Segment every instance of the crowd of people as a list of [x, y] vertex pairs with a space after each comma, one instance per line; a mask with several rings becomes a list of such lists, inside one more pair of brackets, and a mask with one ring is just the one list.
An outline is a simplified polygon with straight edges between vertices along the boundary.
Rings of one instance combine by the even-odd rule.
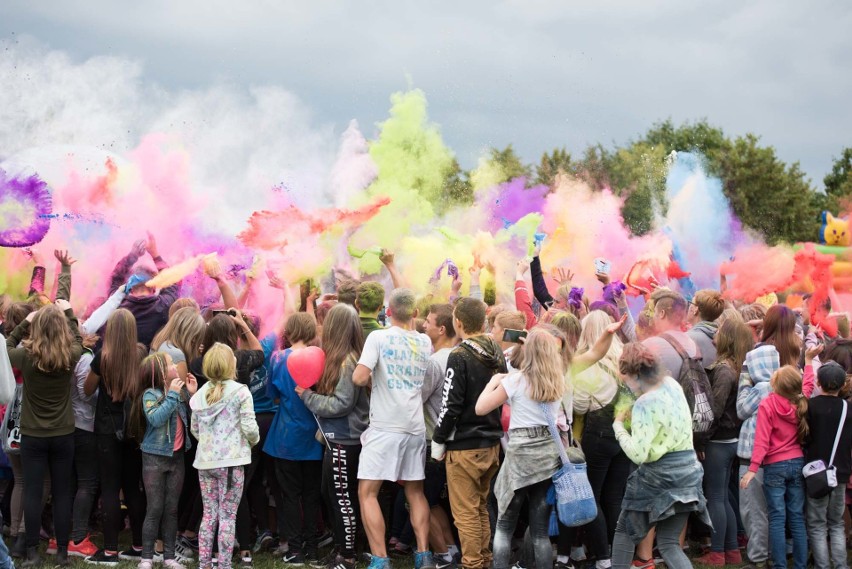
[[[326, 294], [303, 287], [301, 299], [275, 278], [286, 311], [281, 322], [268, 323], [246, 303], [251, 280], [238, 292], [215, 265], [204, 269], [221, 291], [221, 301], [205, 307], [181, 295], [180, 282], [158, 290], [145, 284], [167, 266], [151, 236], [117, 263], [102, 300], [73, 299], [88, 308], [80, 319], [71, 307], [72, 256], [59, 250], [55, 293], [46, 292], [44, 266], [36, 266], [28, 295], [6, 293], [0, 314], [10, 370], [1, 370], [18, 385], [4, 415], [3, 446], [11, 474], [5, 505], [11, 550], [0, 544], [0, 568], [39, 566], [45, 551], [63, 566], [74, 555], [100, 566], [132, 559], [145, 569], [157, 561], [172, 569], [196, 562], [201, 569], [253, 566], [253, 554], [269, 550], [285, 565], [352, 569], [361, 562], [373, 569], [389, 569], [391, 557], [413, 557], [414, 569], [609, 568], [691, 567], [694, 562], [719, 566], [786, 567], [789, 552], [796, 567], [846, 567], [847, 486], [852, 470], [852, 413], [847, 412], [852, 366], [852, 339], [830, 336], [810, 322], [809, 299], [799, 311], [786, 307], [782, 291], [753, 303], [725, 298], [722, 290], [700, 290], [689, 298], [663, 285], [647, 292], [640, 312], [630, 312], [624, 287], [600, 271], [601, 292], [591, 298], [561, 271], [557, 289], [549, 290], [537, 254], [518, 263], [513, 304], [500, 304], [480, 287], [478, 262], [467, 275], [455, 275], [450, 298], [414, 294], [389, 253], [381, 255], [394, 286], [389, 290], [378, 281], [343, 278]], [[554, 512], [552, 482], [564, 456], [583, 464], [598, 512], [593, 521], [577, 527], [562, 526]], [[307, 388], [293, 371], [317, 346], [325, 353], [320, 377]], [[130, 547], [119, 548], [120, 533], [128, 524]], [[469, 295], [459, 295], [463, 279], [469, 279]]]

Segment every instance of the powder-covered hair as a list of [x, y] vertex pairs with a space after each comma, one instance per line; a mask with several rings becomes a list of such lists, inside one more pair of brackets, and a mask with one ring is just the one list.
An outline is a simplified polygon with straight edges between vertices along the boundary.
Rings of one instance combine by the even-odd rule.
[[661, 364], [659, 358], [648, 348], [641, 343], [637, 342], [631, 342], [624, 346], [619, 362], [619, 371], [624, 375], [636, 376], [639, 381], [650, 385], [654, 385], [660, 382], [664, 377]]
[[528, 385], [527, 395], [531, 400], [539, 402], [551, 402], [561, 400], [565, 389], [565, 369], [560, 347], [559, 340], [547, 331], [536, 327], [528, 334], [524, 347], [524, 356], [521, 370]]
[[206, 401], [209, 406], [221, 400], [224, 394], [224, 382], [235, 378], [236, 374], [236, 361], [233, 350], [227, 345], [221, 343], [217, 343], [207, 350], [203, 358], [202, 364], [202, 368], [204, 375], [213, 386], [206, 392]]

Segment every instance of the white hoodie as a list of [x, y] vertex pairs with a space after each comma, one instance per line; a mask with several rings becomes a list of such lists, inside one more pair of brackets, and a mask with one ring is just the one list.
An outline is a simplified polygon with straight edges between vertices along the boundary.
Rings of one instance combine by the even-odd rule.
[[193, 466], [199, 470], [206, 470], [251, 464], [251, 449], [259, 440], [259, 430], [255, 416], [252, 397], [248, 387], [233, 380], [224, 381], [223, 398], [209, 406], [205, 396], [215, 385], [209, 381], [190, 399], [190, 407], [192, 411], [191, 432], [199, 441], [195, 460]]

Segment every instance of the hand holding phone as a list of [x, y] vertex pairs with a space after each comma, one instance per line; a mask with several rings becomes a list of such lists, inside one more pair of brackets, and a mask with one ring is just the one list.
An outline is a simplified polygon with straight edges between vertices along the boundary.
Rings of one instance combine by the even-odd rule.
[[505, 329], [502, 340], [503, 342], [520, 343], [520, 338], [527, 338], [527, 330]]
[[611, 268], [611, 262], [604, 258], [596, 258], [594, 261], [596, 273], [600, 274], [609, 275]]

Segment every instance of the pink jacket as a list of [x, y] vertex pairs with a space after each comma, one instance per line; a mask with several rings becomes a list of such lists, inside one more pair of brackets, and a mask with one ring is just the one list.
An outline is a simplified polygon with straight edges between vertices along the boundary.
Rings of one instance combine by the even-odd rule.
[[[759, 404], [754, 447], [749, 470], [756, 473], [762, 465], [771, 464], [804, 456], [797, 438], [798, 420], [795, 407], [786, 399], [772, 392]], [[803, 395], [809, 398], [814, 389], [814, 373], [812, 365], [808, 365], [805, 369], [803, 380]]]

